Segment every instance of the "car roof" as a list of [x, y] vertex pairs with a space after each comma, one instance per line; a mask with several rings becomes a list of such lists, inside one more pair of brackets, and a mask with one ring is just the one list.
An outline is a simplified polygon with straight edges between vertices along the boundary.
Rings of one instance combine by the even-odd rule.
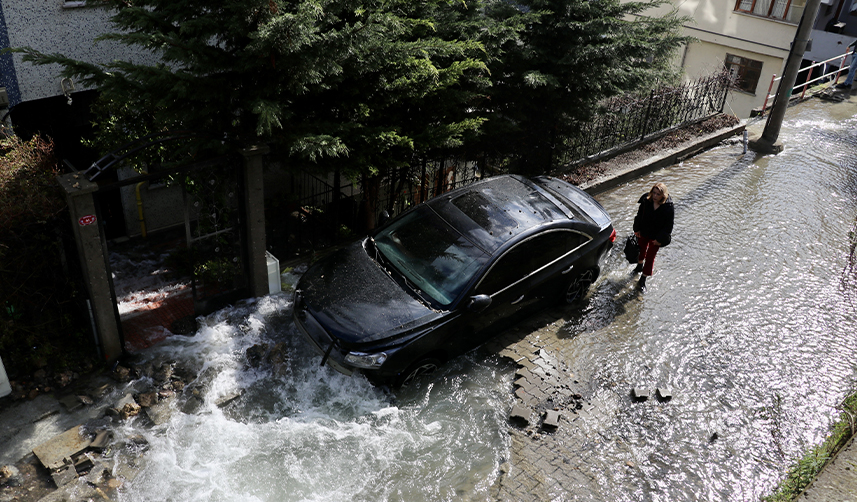
[[551, 194], [528, 179], [515, 175], [505, 175], [490, 178], [452, 191], [427, 202], [428, 206], [451, 225], [485, 250], [492, 253], [511, 239], [535, 227], [552, 222], [579, 219], [573, 211]]

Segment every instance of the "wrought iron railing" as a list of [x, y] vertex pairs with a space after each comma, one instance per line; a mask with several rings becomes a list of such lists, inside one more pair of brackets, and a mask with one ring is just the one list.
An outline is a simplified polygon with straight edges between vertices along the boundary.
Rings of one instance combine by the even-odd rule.
[[599, 155], [627, 144], [636, 142], [663, 131], [722, 112], [729, 87], [728, 73], [722, 72], [677, 86], [667, 86], [656, 89], [644, 96], [620, 96], [603, 103], [600, 112], [590, 120], [571, 124], [561, 135], [565, 138], [555, 158], [555, 168], [561, 168]]
[[[349, 238], [365, 234], [380, 212], [386, 210], [392, 217], [419, 203], [458, 187], [473, 183], [485, 174], [476, 156], [460, 156], [417, 162], [412, 166], [390, 172], [370, 188], [343, 178], [336, 171], [325, 176], [298, 170], [290, 172], [276, 182], [277, 194], [269, 198], [267, 212], [269, 248], [283, 261], [313, 253]], [[592, 120], [575, 124], [563, 132], [560, 154], [555, 157], [555, 167], [563, 167], [637, 141], [665, 130], [722, 112], [729, 84], [728, 76], [725, 72], [677, 86], [662, 87], [644, 96], [617, 97], [603, 104], [601, 112]], [[364, 191], [371, 191], [372, 195], [366, 198]]]

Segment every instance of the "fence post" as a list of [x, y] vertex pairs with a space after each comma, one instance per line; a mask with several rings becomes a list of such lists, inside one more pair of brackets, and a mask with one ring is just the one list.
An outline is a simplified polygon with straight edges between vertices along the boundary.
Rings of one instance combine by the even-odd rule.
[[269, 146], [256, 146], [245, 149], [241, 152], [244, 159], [244, 179], [245, 217], [245, 229], [247, 237], [248, 267], [248, 274], [250, 281], [250, 294], [254, 297], [264, 296], [269, 293], [269, 287], [267, 271], [264, 199], [263, 168], [263, 156], [269, 152]]
[[769, 87], [767, 91], [765, 100], [763, 106], [762, 111], [762, 115], [764, 115], [766, 111], [767, 107], [767, 103], [769, 99], [771, 90], [773, 86], [773, 84], [776, 78], [776, 74], [772, 74], [771, 83], [770, 81]]
[[848, 53], [846, 49], [846, 52], [842, 57], [840, 64], [837, 71], [835, 79], [833, 84], [836, 85], [838, 82], [838, 80], [842, 71]]
[[724, 75], [726, 74], [721, 74], [722, 78], [718, 78], [718, 82], [722, 89], [722, 96], [720, 106], [718, 112], [722, 113], [725, 106], [725, 103], [728, 96], [729, 86], [729, 79]]
[[655, 90], [651, 90], [649, 100], [643, 123], [642, 133], [640, 139], [641, 142], [645, 137], [647, 133], [648, 123], [650, 113], [655, 94]]
[[115, 306], [106, 265], [108, 259], [102, 238], [101, 222], [98, 220], [94, 194], [98, 189], [98, 185], [79, 173], [58, 176], [57, 180], [64, 191], [69, 210], [83, 276], [84, 284], [91, 302], [92, 315], [96, 328], [100, 354], [106, 362], [111, 363], [117, 360], [124, 352], [121, 328], [114, 311]]
[[802, 100], [804, 97], [807, 88], [810, 81], [811, 81], [814, 70], [815, 61], [812, 61], [812, 65], [809, 67], [809, 71], [806, 82], [804, 84], [800, 98]]

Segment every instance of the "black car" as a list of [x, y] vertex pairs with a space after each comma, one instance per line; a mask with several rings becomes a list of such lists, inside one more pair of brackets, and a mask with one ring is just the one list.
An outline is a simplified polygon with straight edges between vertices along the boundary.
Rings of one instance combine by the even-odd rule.
[[574, 302], [583, 296], [599, 274], [601, 260], [617, 236], [608, 213], [592, 197], [569, 183], [550, 177], [527, 178], [509, 175], [486, 179], [431, 199], [386, 222], [373, 233], [311, 266], [298, 282], [293, 312], [296, 325], [324, 357], [321, 361], [348, 375], [359, 368], [376, 384], [404, 385], [420, 374], [432, 371], [445, 361], [475, 347], [503, 330], [510, 321], [556, 301]]

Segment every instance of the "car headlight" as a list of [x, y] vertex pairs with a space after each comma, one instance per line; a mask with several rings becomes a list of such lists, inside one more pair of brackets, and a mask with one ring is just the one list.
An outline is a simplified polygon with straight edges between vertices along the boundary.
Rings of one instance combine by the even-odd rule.
[[376, 368], [381, 366], [386, 360], [388, 356], [385, 352], [374, 353], [350, 352], [345, 356], [345, 362], [354, 366], [362, 368]]

